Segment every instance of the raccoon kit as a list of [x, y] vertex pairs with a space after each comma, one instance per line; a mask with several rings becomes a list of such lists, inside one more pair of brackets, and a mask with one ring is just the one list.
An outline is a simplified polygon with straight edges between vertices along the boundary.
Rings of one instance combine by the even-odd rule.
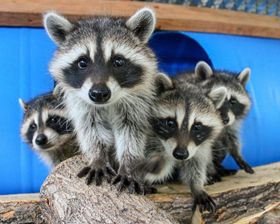
[[21, 98], [19, 101], [21, 106], [24, 111], [24, 116], [20, 131], [23, 139], [43, 160], [48, 166], [54, 166], [66, 159], [78, 154], [78, 148], [72, 126], [70, 122], [65, 115], [64, 107], [58, 98], [54, 97], [52, 93], [48, 93], [37, 97], [26, 103]]
[[[248, 113], [251, 104], [249, 96], [245, 88], [245, 86], [249, 79], [250, 73], [250, 69], [246, 68], [238, 74], [222, 71], [213, 71], [207, 63], [203, 62], [199, 62], [196, 67], [194, 77], [195, 82], [198, 82], [207, 93], [214, 88], [225, 87], [227, 91], [227, 99], [219, 110], [223, 122], [226, 126], [218, 139], [213, 146], [213, 159], [216, 169], [221, 176], [230, 175], [235, 173], [235, 170], [226, 170], [221, 164], [223, 160], [228, 153], [232, 156], [240, 168], [245, 170], [248, 173], [254, 173], [254, 171], [251, 167], [242, 157], [240, 153], [240, 143], [238, 135], [241, 121], [245, 118]], [[219, 180], [219, 176], [217, 176], [213, 178]]]
[[146, 160], [139, 165], [139, 173], [143, 172], [142, 177], [149, 183], [164, 181], [173, 174], [176, 168], [179, 172], [179, 176], [180, 180], [189, 185], [194, 198], [194, 208], [198, 205], [201, 211], [207, 210], [211, 212], [215, 210], [215, 204], [211, 197], [204, 191], [204, 185], [207, 180], [207, 171], [212, 163], [212, 145], [221, 132], [224, 126], [217, 110], [223, 103], [226, 97], [226, 91], [224, 87], [213, 89], [206, 95], [201, 94], [202, 90], [197, 86], [192, 84], [172, 82], [167, 76], [159, 75], [157, 79], [159, 85], [158, 92], [159, 95], [155, 105], [156, 115], [151, 121], [153, 129], [155, 135], [152, 139], [153, 144], [147, 147]]
[[151, 106], [154, 99], [154, 78], [157, 71], [157, 65], [154, 53], [147, 47], [147, 42], [155, 27], [155, 16], [153, 11], [147, 8], [143, 8], [127, 19], [114, 17], [94, 17], [72, 23], [62, 16], [55, 13], [47, 13], [44, 17], [44, 26], [51, 39], [57, 44], [58, 48], [50, 64], [50, 71], [64, 95], [64, 100], [67, 111], [73, 123], [82, 152], [87, 156], [89, 163], [77, 176], [81, 177], [86, 176], [86, 183], [90, 184], [93, 180], [98, 186], [102, 181], [102, 177], [110, 178], [115, 174], [109, 162], [108, 153], [114, 148], [116, 159], [119, 164], [118, 174], [113, 181], [120, 188], [124, 187], [124, 183], [136, 184], [135, 179], [131, 177], [131, 168], [134, 162], [143, 158], [147, 135], [150, 131], [148, 119], [151, 113]]

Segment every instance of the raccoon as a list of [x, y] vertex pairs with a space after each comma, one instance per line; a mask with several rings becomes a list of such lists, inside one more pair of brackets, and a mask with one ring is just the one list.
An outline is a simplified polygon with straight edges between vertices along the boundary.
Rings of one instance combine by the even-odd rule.
[[223, 86], [213, 90], [206, 95], [202, 94], [202, 90], [198, 86], [187, 83], [180, 83], [165, 76], [161, 75], [157, 78], [159, 86], [158, 91], [159, 95], [155, 105], [156, 115], [151, 121], [155, 136], [158, 140], [157, 144], [152, 144], [152, 147], [147, 147], [147, 151], [146, 163], [142, 162], [140, 168], [147, 173], [142, 174], [144, 180], [150, 183], [164, 181], [169, 178], [174, 174], [175, 170], [179, 170], [179, 179], [189, 185], [194, 198], [194, 207], [199, 206], [201, 211], [207, 210], [211, 212], [215, 211], [215, 204], [211, 197], [205, 192], [204, 188], [207, 178], [206, 174], [208, 168], [212, 162], [212, 145], [224, 127], [216, 108], [219, 108], [223, 103], [226, 97], [226, 90]]
[[41, 157], [46, 164], [52, 167], [55, 166], [64, 160], [78, 154], [78, 146], [71, 122], [66, 117], [64, 107], [60, 100], [54, 96], [51, 92], [43, 94], [33, 99], [26, 103], [21, 99], [19, 99], [20, 105], [24, 111], [24, 116], [20, 130], [22, 139]]
[[[226, 126], [218, 139], [213, 146], [213, 152], [214, 162], [216, 169], [221, 176], [230, 175], [237, 172], [234, 170], [229, 170], [224, 168], [221, 163], [227, 154], [230, 154], [234, 159], [240, 168], [246, 170], [244, 171], [251, 174], [255, 172], [251, 167], [242, 157], [240, 153], [240, 148], [241, 148], [238, 134], [241, 122], [247, 115], [251, 105], [250, 99], [245, 87], [250, 75], [250, 69], [246, 68], [238, 74], [225, 71], [213, 71], [208, 64], [204, 62], [201, 62], [196, 65], [195, 74], [196, 78], [194, 80], [198, 81], [202, 87], [206, 92], [211, 91], [212, 88], [225, 87], [228, 93], [227, 99], [219, 110], [223, 122]], [[217, 175], [214, 179], [218, 180], [220, 179]]]
[[135, 185], [135, 178], [131, 178], [131, 167], [136, 160], [144, 158], [144, 152], [147, 139], [147, 134], [150, 130], [148, 121], [155, 96], [154, 79], [157, 69], [157, 62], [154, 54], [148, 46], [147, 42], [155, 27], [155, 14], [150, 8], [143, 8], [129, 18], [107, 17], [97, 16], [72, 23], [62, 16], [53, 12], [47, 13], [44, 17], [44, 26], [51, 39], [57, 44], [58, 48], [50, 64], [50, 71], [64, 95], [64, 100], [69, 116], [72, 120], [82, 152], [86, 155], [89, 161], [88, 166], [81, 170], [78, 176], [82, 177], [86, 176], [86, 184], [94, 183], [100, 185], [104, 176], [111, 178], [116, 174], [109, 162], [108, 151], [115, 147], [115, 159], [119, 163], [118, 174], [111, 182], [117, 185], [118, 189], [122, 189], [127, 182]]

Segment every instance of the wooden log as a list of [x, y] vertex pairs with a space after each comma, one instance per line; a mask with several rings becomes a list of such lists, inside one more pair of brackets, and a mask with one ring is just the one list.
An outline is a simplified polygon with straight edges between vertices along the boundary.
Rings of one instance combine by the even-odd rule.
[[[65, 161], [57, 166], [46, 180], [41, 189], [41, 198], [49, 203], [43, 203], [41, 207], [44, 220], [49, 223], [65, 222], [66, 223], [173, 223], [177, 223], [170, 217], [173, 216], [175, 220], [181, 223], [190, 222], [192, 214], [191, 209], [192, 201], [189, 189], [185, 185], [175, 184], [162, 186], [158, 187], [159, 193], [146, 196], [142, 196], [130, 195], [124, 192], [119, 194], [114, 187], [104, 183], [101, 187], [97, 187], [93, 185], [87, 186], [82, 179], [76, 177], [77, 171], [85, 164], [83, 156], [78, 156]], [[252, 175], [247, 174], [242, 171], [233, 177], [224, 178], [224, 181], [210, 186], [206, 186], [207, 192], [215, 199], [217, 206], [217, 212], [213, 215], [206, 213], [202, 215], [197, 211], [193, 217], [196, 222], [215, 223], [232, 223], [245, 217], [264, 211], [269, 204], [276, 202], [280, 202], [280, 163], [277, 163], [269, 165], [255, 168], [256, 174]]]
[[[201, 220], [207, 223], [232, 223], [244, 217], [264, 211], [266, 206], [274, 202], [280, 202], [280, 162], [255, 168], [256, 173], [252, 175], [248, 174], [243, 171], [238, 172], [237, 175], [224, 178], [222, 182], [213, 184], [215, 185], [206, 186], [206, 190], [214, 199], [217, 205], [217, 210], [215, 214], [211, 215], [206, 213], [202, 215]], [[189, 221], [192, 214], [191, 207], [191, 199], [190, 190], [182, 185], [173, 185], [160, 186], [158, 194], [151, 195], [147, 196], [156, 203], [160, 207], [181, 221]]]
[[42, 201], [39, 197], [39, 194], [22, 194], [18, 195], [14, 195], [0, 196], [0, 223], [32, 223], [41, 224], [45, 223], [42, 218], [41, 215], [41, 207], [40, 209], [41, 204], [45, 203], [47, 202], [43, 199]]
[[80, 155], [65, 161], [55, 168], [51, 175], [48, 176], [41, 189], [41, 196], [48, 200], [48, 204], [44, 204], [41, 208], [44, 219], [47, 223], [105, 223], [120, 223], [124, 224], [133, 223], [163, 223], [167, 224], [176, 223], [172, 217], [164, 211], [160, 209], [150, 200], [142, 196], [132, 195], [118, 192], [115, 187], [105, 183], [99, 187], [86, 185], [84, 180], [76, 177], [77, 172], [86, 164]]
[[280, 19], [276, 17], [252, 14], [252, 13], [237, 12], [229, 10], [212, 9], [182, 6], [170, 4], [153, 3], [130, 1], [86, 0], [58, 0], [1, 0], [0, 7], [0, 26], [42, 26], [42, 13], [51, 10], [55, 10], [73, 19], [84, 16], [100, 15], [129, 16], [138, 9], [145, 6], [149, 6], [154, 8], [157, 14], [157, 29], [202, 32], [233, 34], [241, 35], [280, 38]]

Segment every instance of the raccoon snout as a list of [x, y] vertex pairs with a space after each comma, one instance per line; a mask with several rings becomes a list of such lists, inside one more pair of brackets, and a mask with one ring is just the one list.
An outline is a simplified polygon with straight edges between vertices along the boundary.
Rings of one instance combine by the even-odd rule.
[[93, 102], [98, 103], [103, 103], [107, 102], [110, 98], [111, 96], [111, 92], [109, 88], [105, 85], [101, 84], [103, 85], [96, 85], [92, 86], [88, 93], [89, 97]]
[[36, 138], [35, 140], [36, 144], [41, 146], [46, 144], [48, 142], [48, 138], [43, 134], [39, 134]]
[[182, 148], [178, 147], [173, 151], [173, 155], [176, 159], [181, 160], [187, 159], [189, 155], [188, 150], [186, 148]]

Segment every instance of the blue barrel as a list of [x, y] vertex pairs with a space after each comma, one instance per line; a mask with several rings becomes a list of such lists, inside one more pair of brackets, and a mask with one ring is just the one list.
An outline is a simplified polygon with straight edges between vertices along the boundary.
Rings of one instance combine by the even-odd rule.
[[[199, 60], [203, 60], [210, 64], [214, 69], [222, 69], [239, 72], [246, 67], [250, 67], [252, 71], [251, 78], [247, 86], [250, 95], [252, 100], [252, 108], [248, 116], [245, 120], [241, 132], [241, 137], [243, 145], [242, 150], [244, 157], [251, 165], [256, 166], [273, 162], [280, 161], [280, 144], [278, 133], [278, 128], [280, 124], [280, 72], [279, 68], [280, 64], [280, 39], [275, 39], [261, 38], [216, 34], [185, 32], [156, 32], [152, 38], [150, 44], [159, 59], [159, 65], [160, 69], [172, 75], [184, 70], [194, 69], [195, 65]], [[236, 164], [230, 157], [225, 160], [225, 166], [232, 168], [237, 168]]]
[[41, 185], [48, 173], [48, 168], [34, 154], [27, 145], [22, 142], [20, 138], [19, 130], [22, 117], [22, 111], [18, 102], [18, 98], [22, 98], [27, 101], [32, 97], [51, 89], [53, 85], [52, 79], [48, 73], [48, 63], [53, 53], [55, 47], [45, 33], [44, 29], [18, 28], [0, 28], [0, 47], [1, 51], [0, 56], [0, 93], [1, 97], [0, 124], [1, 139], [0, 144], [0, 194], [38, 192]]

